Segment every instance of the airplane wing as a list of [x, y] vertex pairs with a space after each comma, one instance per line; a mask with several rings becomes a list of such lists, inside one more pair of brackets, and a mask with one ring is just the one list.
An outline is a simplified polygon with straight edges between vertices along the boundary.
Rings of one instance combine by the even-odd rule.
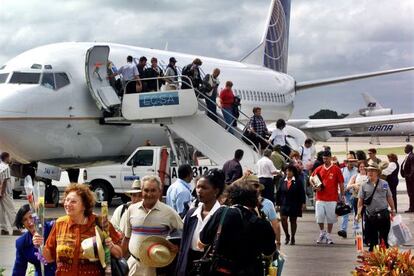
[[298, 92], [299, 91], [316, 87], [328, 85], [343, 82], [367, 78], [384, 75], [414, 70], [414, 67], [405, 67], [407, 68], [403, 68], [388, 70], [373, 72], [369, 73], [346, 76], [334, 78], [324, 79], [311, 81], [297, 82], [295, 86], [295, 90]]
[[380, 116], [364, 117], [337, 119], [294, 119], [288, 120], [287, 124], [298, 128], [304, 131], [327, 131], [331, 130], [348, 128], [361, 127], [365, 127], [374, 124], [388, 124], [408, 122], [414, 122], [414, 113], [408, 113], [404, 114], [400, 114]]

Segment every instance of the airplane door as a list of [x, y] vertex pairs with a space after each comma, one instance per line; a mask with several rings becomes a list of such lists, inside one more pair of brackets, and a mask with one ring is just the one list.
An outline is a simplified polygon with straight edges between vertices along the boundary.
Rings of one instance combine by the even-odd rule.
[[121, 104], [115, 90], [110, 86], [108, 79], [107, 68], [108, 58], [110, 50], [109, 46], [94, 46], [87, 51], [86, 55], [85, 68], [85, 72], [87, 84], [89, 90], [99, 109], [103, 110], [110, 111], [110, 107]]

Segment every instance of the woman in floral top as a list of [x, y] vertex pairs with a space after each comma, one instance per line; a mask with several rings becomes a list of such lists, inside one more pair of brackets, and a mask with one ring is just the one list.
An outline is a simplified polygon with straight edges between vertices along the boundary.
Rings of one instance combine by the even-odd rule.
[[[111, 255], [117, 258], [122, 257], [122, 252], [121, 247], [117, 244], [121, 241], [121, 236], [113, 227], [110, 222], [103, 222], [101, 218], [92, 213], [93, 208], [95, 204], [94, 195], [86, 185], [80, 184], [72, 184], [67, 187], [64, 196], [64, 208], [67, 215], [57, 219], [55, 224], [48, 238], [44, 248], [43, 254], [47, 261], [51, 262], [56, 261], [57, 268], [56, 275], [63, 275], [67, 276], [72, 275], [103, 275], [104, 271], [99, 261], [90, 261], [82, 255], [81, 242], [85, 239], [95, 236], [95, 225], [101, 226], [105, 223], [109, 223], [109, 237], [105, 239], [105, 243], [110, 249]], [[36, 233], [33, 238], [33, 244], [39, 246], [43, 242], [43, 238]]]

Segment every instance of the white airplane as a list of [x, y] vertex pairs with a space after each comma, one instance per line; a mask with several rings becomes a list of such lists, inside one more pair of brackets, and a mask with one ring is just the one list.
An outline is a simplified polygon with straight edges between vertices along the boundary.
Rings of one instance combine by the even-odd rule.
[[[406, 142], [410, 142], [410, 136], [414, 134], [414, 122], [407, 122], [405, 123], [398, 123], [378, 124], [374, 124], [364, 127], [354, 127], [350, 129], [343, 130], [331, 131], [332, 136], [366, 136], [370, 137], [375, 138], [382, 136], [407, 136]], [[390, 108], [383, 107], [376, 99], [367, 93], [362, 93], [366, 106], [353, 113], [345, 118], [368, 117], [386, 115], [392, 115], [394, 111]]]
[[[242, 111], [249, 115], [254, 106], [262, 106], [262, 115], [269, 124], [280, 118], [289, 119], [293, 110], [295, 94], [303, 90], [325, 85], [412, 70], [414, 67], [391, 70], [306, 82], [296, 82], [294, 78], [287, 74], [288, 40], [290, 9], [290, 0], [272, 0], [264, 34], [260, 44], [240, 61], [232, 61], [173, 52], [109, 43], [83, 42], [60, 43], [42, 46], [22, 53], [0, 67], [0, 148], [11, 153], [14, 159], [21, 164], [40, 161], [67, 169], [84, 167], [103, 160], [116, 160], [130, 153], [149, 138], [156, 145], [167, 144], [170, 132], [184, 139], [218, 164], [232, 157], [235, 149], [240, 148], [245, 150], [243, 161], [247, 164], [254, 164], [259, 156], [238, 137], [233, 136], [198, 110], [198, 103], [193, 92], [181, 90], [147, 93], [125, 94], [121, 102], [108, 82], [106, 65], [109, 58], [118, 67], [126, 63], [126, 56], [131, 55], [135, 58], [142, 56], [158, 58], [160, 64], [166, 64], [170, 57], [176, 57], [179, 68], [190, 63], [196, 56], [203, 61], [202, 70], [209, 73], [216, 67], [221, 69], [221, 89], [226, 80], [233, 80], [234, 91], [242, 100]], [[395, 123], [413, 120], [414, 114], [398, 114], [400, 115], [345, 119], [339, 121], [348, 127], [379, 123]], [[287, 127], [287, 133], [294, 137], [290, 142], [301, 146], [306, 136], [299, 128], [307, 130], [336, 128], [339, 120], [323, 123], [325, 124], [302, 122], [298, 127], [292, 126]], [[104, 118], [104, 112], [119, 103], [123, 114], [118, 118]], [[247, 118], [242, 117], [241, 122], [246, 122]]]

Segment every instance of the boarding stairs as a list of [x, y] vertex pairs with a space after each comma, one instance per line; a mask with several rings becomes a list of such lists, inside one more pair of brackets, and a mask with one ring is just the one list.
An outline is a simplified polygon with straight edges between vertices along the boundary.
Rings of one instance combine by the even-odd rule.
[[[233, 157], [236, 150], [241, 149], [245, 152], [241, 163], [246, 168], [254, 169], [256, 163], [260, 157], [260, 151], [253, 142], [243, 135], [244, 131], [247, 127], [245, 122], [249, 122], [249, 117], [240, 110], [241, 119], [233, 117], [233, 121], [237, 122], [236, 126], [227, 124], [222, 115], [220, 107], [208, 97], [201, 97], [203, 93], [194, 89], [191, 80], [185, 76], [166, 77], [142, 79], [143, 82], [156, 81], [158, 89], [160, 82], [170, 82], [169, 88], [156, 91], [142, 91], [138, 93], [127, 93], [127, 85], [135, 85], [135, 81], [124, 83], [122, 97], [117, 96], [119, 95], [110, 84], [107, 67], [109, 52], [109, 46], [94, 46], [87, 51], [86, 58], [86, 79], [89, 90], [97, 105], [105, 114], [100, 123], [107, 124], [127, 125], [134, 124], [158, 124], [166, 129], [167, 133], [173, 141], [180, 138], [208, 157], [215, 164], [220, 165]], [[206, 101], [212, 102], [217, 108], [218, 113], [214, 114], [207, 108]], [[190, 89], [180, 89], [183, 83], [188, 84]], [[217, 122], [211, 119], [207, 114], [216, 118]], [[226, 130], [232, 128], [234, 135]]]

